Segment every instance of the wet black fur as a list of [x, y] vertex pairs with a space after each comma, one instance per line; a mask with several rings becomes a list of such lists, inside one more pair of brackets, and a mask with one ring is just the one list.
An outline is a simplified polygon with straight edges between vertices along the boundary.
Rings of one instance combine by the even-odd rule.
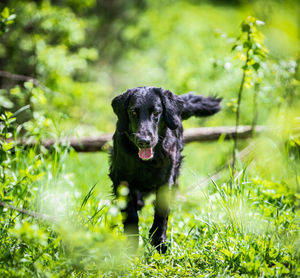
[[[155, 192], [156, 196], [154, 221], [149, 233], [152, 245], [162, 252], [166, 252], [166, 247], [163, 243], [166, 239], [166, 234], [169, 210], [166, 195], [161, 192], [171, 190], [177, 184], [182, 157], [181, 152], [183, 148], [183, 129], [181, 121], [192, 116], [208, 116], [217, 113], [220, 109], [221, 98], [197, 96], [191, 93], [178, 96], [169, 91], [154, 87], [140, 87], [129, 90], [113, 99], [112, 104], [113, 109], [118, 118], [116, 130], [113, 139], [113, 149], [111, 156], [110, 177], [113, 182], [114, 192], [117, 196], [117, 187], [122, 184], [128, 186], [129, 190], [127, 205], [125, 209], [124, 228], [126, 233], [138, 235], [138, 215], [137, 211], [143, 207], [143, 197], [150, 193]], [[154, 154], [152, 159], [145, 161], [138, 157], [138, 147], [153, 147]]]

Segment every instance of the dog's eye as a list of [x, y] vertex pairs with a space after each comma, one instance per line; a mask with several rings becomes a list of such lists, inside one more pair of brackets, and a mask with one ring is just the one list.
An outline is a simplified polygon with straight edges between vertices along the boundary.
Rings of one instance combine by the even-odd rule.
[[153, 111], [153, 115], [156, 116], [160, 115], [159, 114], [159, 111]]
[[136, 110], [131, 110], [131, 115], [135, 117], [136, 115], [137, 117], [137, 113]]

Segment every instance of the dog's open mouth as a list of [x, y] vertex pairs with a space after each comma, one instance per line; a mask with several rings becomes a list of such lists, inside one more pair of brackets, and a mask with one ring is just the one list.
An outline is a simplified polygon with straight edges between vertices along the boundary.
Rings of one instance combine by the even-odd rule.
[[153, 153], [152, 148], [139, 148], [139, 152], [138, 153], [139, 157], [143, 160], [148, 160], [152, 158], [153, 157]]

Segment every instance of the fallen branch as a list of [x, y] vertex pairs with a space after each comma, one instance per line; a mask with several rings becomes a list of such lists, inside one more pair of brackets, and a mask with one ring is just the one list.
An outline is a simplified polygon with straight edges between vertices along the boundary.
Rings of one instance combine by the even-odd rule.
[[[60, 140], [52, 139], [45, 139], [40, 141], [40, 145], [41, 145], [47, 149], [49, 149], [55, 145], [58, 144], [64, 146], [68, 146], [68, 145], [78, 152], [93, 152], [104, 151], [108, 149], [104, 146], [111, 140], [112, 140], [112, 134], [107, 134], [105, 135], [101, 135], [93, 137], [87, 137], [79, 139], [77, 138], [64, 138]], [[18, 144], [26, 146], [33, 147], [36, 145], [36, 141], [32, 139], [26, 139], [18, 142]]]
[[[239, 126], [236, 133], [236, 128], [233, 126], [225, 126], [223, 127], [209, 127], [195, 128], [189, 129], [184, 132], [184, 142], [187, 143], [197, 141], [213, 141], [217, 140], [222, 136], [224, 136], [224, 140], [229, 140], [234, 138], [235, 137], [242, 139], [252, 137], [253, 133], [253, 130], [251, 126]], [[265, 126], [256, 126], [255, 129], [256, 134], [258, 134], [265, 130]]]
[[[207, 127], [187, 129], [184, 133], [184, 143], [209, 141], [213, 141], [218, 140], [222, 135], [224, 140], [228, 140], [233, 139], [235, 135], [239, 138], [248, 138], [253, 135], [253, 131], [251, 126], [241, 126], [238, 128], [237, 135], [235, 132], [235, 127], [227, 126], [229, 127]], [[93, 137], [87, 137], [79, 139], [77, 138], [65, 138], [58, 141], [54, 139], [41, 140], [41, 145], [48, 149], [52, 147], [56, 143], [63, 145], [70, 145], [75, 151], [80, 152], [94, 152], [107, 150], [105, 146], [112, 138], [112, 134], [106, 134]], [[23, 140], [20, 144], [29, 146], [33, 146], [37, 143], [32, 140]], [[257, 126], [254, 133], [258, 134], [264, 131], [265, 127], [261, 126]]]

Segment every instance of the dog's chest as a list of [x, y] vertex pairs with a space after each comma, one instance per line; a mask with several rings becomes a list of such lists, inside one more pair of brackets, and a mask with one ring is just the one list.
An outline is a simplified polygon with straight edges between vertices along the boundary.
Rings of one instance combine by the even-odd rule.
[[162, 185], [167, 183], [169, 179], [169, 177], [171, 173], [171, 167], [164, 167], [156, 168], [158, 167], [143, 166], [145, 167], [141, 167], [137, 168], [137, 173], [139, 173], [138, 175], [134, 175], [133, 178], [133, 186], [143, 187], [150, 188]]
[[120, 170], [122, 173], [123, 178], [127, 181], [132, 188], [138, 189], [143, 192], [144, 191], [150, 191], [155, 189], [155, 188], [168, 183], [171, 173], [172, 166], [173, 164], [170, 158], [165, 157], [164, 159], [155, 159], [151, 161], [140, 161], [140, 159], [135, 158], [131, 157], [131, 159], [127, 156], [127, 163], [123, 163]]

